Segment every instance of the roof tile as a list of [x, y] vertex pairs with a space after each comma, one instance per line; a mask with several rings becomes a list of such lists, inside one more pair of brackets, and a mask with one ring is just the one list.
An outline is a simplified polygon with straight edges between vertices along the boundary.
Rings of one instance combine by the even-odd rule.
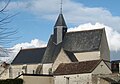
[[91, 60], [93, 61], [88, 61], [78, 62], [68, 63], [64, 63], [60, 64], [54, 73], [54, 75], [61, 75], [74, 74], [88, 73], [89, 73], [93, 71], [97, 65], [102, 61], [100, 60]]
[[46, 47], [44, 48], [40, 48], [26, 49], [20, 50], [20, 51], [15, 58], [11, 64], [32, 64], [41, 63], [43, 56], [44, 53], [46, 49]]

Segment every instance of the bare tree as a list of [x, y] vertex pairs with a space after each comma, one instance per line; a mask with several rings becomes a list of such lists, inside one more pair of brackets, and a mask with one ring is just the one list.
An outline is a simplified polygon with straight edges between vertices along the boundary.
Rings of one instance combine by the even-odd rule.
[[[5, 52], [3, 53], [7, 53], [7, 49], [4, 48], [3, 45], [7, 45], [13, 41], [14, 40], [13, 37], [17, 32], [18, 31], [12, 28], [8, 27], [7, 28], [7, 24], [11, 22], [11, 18], [16, 15], [9, 15], [5, 13], [9, 11], [6, 11], [6, 9], [8, 6], [10, 2], [10, 0], [8, 0], [7, 1], [5, 5], [4, 4], [3, 8], [0, 9], [0, 53], [0, 57], [4, 55], [2, 54], [1, 53]], [[2, 1], [6, 1], [6, 0], [5, 0]]]

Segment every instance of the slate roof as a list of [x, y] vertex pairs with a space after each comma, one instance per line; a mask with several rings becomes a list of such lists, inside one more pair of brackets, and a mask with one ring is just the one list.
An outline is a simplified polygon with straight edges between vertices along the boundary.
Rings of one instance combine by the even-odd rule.
[[11, 64], [14, 64], [12, 65], [17, 64], [37, 64], [42, 62], [44, 51], [45, 53], [46, 47], [42, 48], [39, 48], [27, 49], [20, 50], [20, 51], [15, 58]]
[[58, 18], [54, 26], [54, 27], [59, 26], [63, 26], [67, 27], [64, 19], [63, 14], [59, 14]]
[[[105, 29], [97, 29], [93, 30], [88, 30], [84, 31], [70, 32], [66, 33], [64, 39], [62, 40], [64, 41], [57, 45], [54, 43], [54, 35], [51, 35], [51, 36], [48, 43], [44, 56], [43, 63], [51, 63], [52, 61], [52, 64], [55, 60], [58, 53], [60, 52], [60, 51], [62, 47], [64, 51], [68, 51], [69, 53], [70, 54], [67, 53], [68, 56], [69, 54], [69, 59], [70, 58], [74, 57], [73, 56], [72, 52], [73, 53], [78, 52], [86, 52], [95, 51], [99, 50], [102, 36], [102, 34], [104, 30]], [[74, 61], [75, 63], [75, 60]]]
[[46, 48], [41, 48], [29, 49], [25, 49], [21, 50], [13, 61], [12, 64], [28, 64], [45, 63], [53, 63], [57, 57], [57, 56], [59, 53], [61, 49], [62, 48], [68, 56], [72, 62], [77, 62], [77, 60], [75, 56], [74, 55], [75, 52], [86, 52], [99, 50], [101, 40], [103, 31], [105, 29], [96, 29], [94, 30], [80, 31], [74, 32], [70, 32], [66, 33], [64, 38], [62, 42], [56, 45], [54, 42], [54, 35], [51, 35], [50, 39], [49, 40], [48, 44]]
[[51, 36], [48, 43], [46, 50], [44, 54], [44, 57], [42, 61], [44, 63], [53, 63], [55, 60], [61, 49], [61, 45], [63, 45], [61, 43], [57, 45], [54, 43], [53, 39], [53, 35], [51, 35]]
[[101, 61], [102, 60], [94, 60], [90, 61], [78, 62], [68, 63], [64, 63], [60, 64], [54, 73], [54, 75], [62, 75], [75, 74], [88, 73], [92, 72], [97, 66]]
[[99, 50], [101, 40], [103, 31], [105, 29], [97, 29], [93, 30], [89, 30], [81, 31], [74, 32], [70, 32], [66, 34], [64, 39], [63, 42], [63, 46], [64, 50], [70, 51], [73, 52], [81, 52], [92, 51]]

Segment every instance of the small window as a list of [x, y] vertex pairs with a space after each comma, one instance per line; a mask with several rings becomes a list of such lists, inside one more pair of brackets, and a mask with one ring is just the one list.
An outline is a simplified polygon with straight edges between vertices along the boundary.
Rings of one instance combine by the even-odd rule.
[[33, 70], [33, 74], [35, 74], [35, 70]]
[[48, 71], [49, 74], [52, 74], [52, 68], [49, 68]]
[[9, 77], [12, 78], [12, 73], [13, 75], [12, 71], [12, 67], [9, 67]]
[[20, 75], [20, 72], [18, 72], [18, 75]]
[[100, 65], [102, 69], [103, 66], [104, 65]]
[[69, 77], [66, 77], [66, 84], [69, 84]]

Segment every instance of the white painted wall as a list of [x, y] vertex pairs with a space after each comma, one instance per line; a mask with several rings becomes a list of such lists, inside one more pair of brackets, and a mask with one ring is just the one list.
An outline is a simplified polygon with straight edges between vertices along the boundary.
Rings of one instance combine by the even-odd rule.
[[0, 73], [2, 73], [5, 68], [4, 69], [1, 65], [0, 67]]
[[39, 65], [41, 64], [30, 64], [28, 65], [27, 66], [27, 73], [29, 74], [33, 74], [33, 69], [36, 73], [36, 70], [38, 66]]
[[9, 78], [9, 70], [2, 67], [0, 67], [0, 79], [5, 79]]
[[69, 84], [92, 84], [92, 82], [91, 73], [87, 73], [85, 74], [79, 74], [67, 75], [55, 76], [54, 79], [54, 84], [66, 84], [67, 80], [66, 82], [66, 77], [69, 77]]
[[43, 74], [49, 74], [49, 70], [52, 69], [52, 63], [48, 63], [50, 64], [43, 64]]
[[86, 52], [78, 53], [74, 53], [74, 54], [79, 61], [79, 62], [84, 61], [97, 60], [101, 59], [100, 58], [100, 51], [95, 51], [91, 52]]
[[[22, 67], [25, 65], [11, 65], [12, 71], [12, 78], [14, 78], [20, 75], [21, 73], [22, 75], [22, 70], [23, 72]], [[29, 74], [33, 74], [33, 69], [35, 73], [36, 71], [36, 70], [39, 64], [30, 64], [25, 66], [27, 66], [27, 73]]]
[[12, 71], [11, 75], [12, 73], [12, 78], [14, 78], [21, 74], [22, 73], [22, 69], [23, 65], [13, 65], [11, 66], [12, 70]]
[[70, 63], [71, 61], [66, 54], [62, 48], [56, 59], [54, 63], [53, 64], [52, 71], [55, 71], [61, 62], [62, 63]]
[[112, 72], [111, 71], [106, 64], [102, 61], [101, 62], [97, 67], [96, 67], [92, 73], [93, 74], [111, 74]]
[[54, 84], [53, 81], [54, 83], [53, 78], [54, 77], [44, 76], [24, 76], [22, 77], [24, 81], [24, 83], [22, 84]]
[[[11, 72], [13, 73], [9, 73], [9, 69], [5, 71], [3, 75], [0, 77], [5, 78], [9, 78], [10, 74], [11, 76], [11, 78], [15, 78], [21, 74], [22, 74], [23, 71], [25, 73], [23, 69], [22, 70], [23, 66], [27, 66], [27, 74], [31, 74], [35, 74], [36, 70], [38, 66], [38, 65], [42, 65], [40, 64], [32, 64], [26, 65], [22, 64], [24, 65], [11, 65]], [[52, 62], [51, 64], [43, 64], [43, 72], [41, 73], [45, 74], [49, 74], [49, 68], [53, 67], [52, 66]], [[33, 72], [34, 72], [34, 73], [33, 73]]]
[[101, 42], [100, 47], [100, 53], [101, 59], [105, 60], [110, 61], [110, 52], [108, 44], [106, 35], [105, 30], [103, 30]]

